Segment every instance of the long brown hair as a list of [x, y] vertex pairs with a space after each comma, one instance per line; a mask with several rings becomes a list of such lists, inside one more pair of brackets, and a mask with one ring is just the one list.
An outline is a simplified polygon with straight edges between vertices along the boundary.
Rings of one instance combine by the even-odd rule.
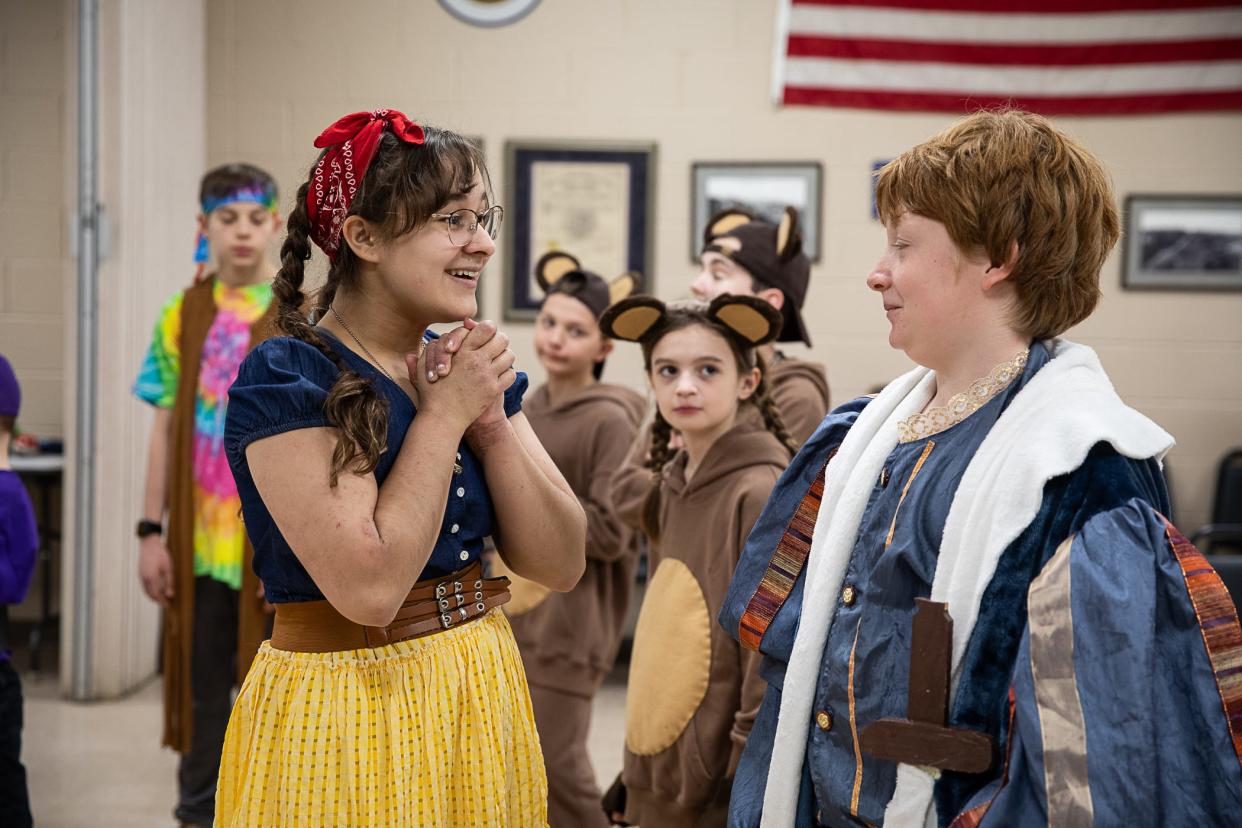
[[[650, 375], [655, 345], [668, 333], [698, 325], [705, 327], [722, 337], [728, 343], [740, 374], [745, 374], [758, 366], [760, 373], [760, 380], [753, 394], [738, 405], [753, 404], [759, 409], [765, 428], [779, 440], [792, 456], [798, 449], [798, 444], [788, 431], [771, 396], [767, 379], [767, 366], [755, 347], [747, 347], [734, 332], [708, 316], [708, 304], [700, 302], [687, 302], [667, 306], [658, 335], [641, 340], [645, 371]], [[668, 446], [673, 429], [657, 408], [651, 429], [651, 445], [644, 466], [652, 471], [651, 484], [643, 504], [640, 520], [642, 529], [652, 541], [658, 541], [660, 534], [659, 520], [664, 471], [676, 452]]]
[[[295, 206], [288, 218], [288, 232], [280, 253], [281, 265], [272, 287], [278, 303], [276, 328], [283, 333], [314, 346], [337, 366], [339, 373], [324, 404], [325, 417], [340, 433], [332, 460], [330, 483], [334, 487], [343, 469], [362, 475], [373, 473], [387, 444], [388, 405], [371, 382], [350, 369], [310, 322], [328, 310], [340, 286], [350, 287], [356, 279], [360, 262], [347, 243], [343, 243], [329, 267], [326, 281], [309, 303], [303, 288], [306, 261], [311, 258], [311, 227], [306, 203], [310, 182], [309, 178], [298, 188]], [[469, 190], [476, 172], [488, 183], [485, 161], [478, 147], [457, 133], [424, 125], [424, 144], [406, 143], [385, 131], [347, 215], [357, 215], [371, 223], [381, 238], [389, 241], [422, 227], [432, 213], [457, 194]]]

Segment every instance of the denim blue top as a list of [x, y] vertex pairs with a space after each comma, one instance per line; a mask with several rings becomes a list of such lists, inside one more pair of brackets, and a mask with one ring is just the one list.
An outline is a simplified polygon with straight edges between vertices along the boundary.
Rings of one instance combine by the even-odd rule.
[[[855, 721], [864, 722], [906, 715], [910, 643], [915, 597], [930, 597], [945, 521], [962, 476], [981, 444], [1009, 402], [1050, 358], [1042, 343], [1033, 343], [1024, 372], [1007, 388], [966, 419], [930, 437], [896, 445], [886, 461], [881, 476], [872, 489], [842, 586], [855, 589], [849, 603], [837, 596], [838, 605], [825, 647], [814, 710], [824, 710], [843, 724], [826, 732], [818, 727], [810, 728], [807, 750], [811, 777], [824, 826], [857, 826], [848, 811], [856, 778], [855, 746], [849, 722], [849, 664], [853, 655], [857, 674], [867, 676], [866, 692], [856, 694]], [[896, 764], [864, 756], [858, 812], [859, 819], [878, 826], [895, 787]]]
[[[322, 594], [280, 532], [257, 491], [244, 452], [253, 441], [300, 428], [328, 427], [323, 405], [339, 371], [333, 362], [313, 346], [293, 338], [279, 337], [260, 343], [244, 361], [229, 394], [224, 444], [237, 485], [248, 535], [254, 548], [254, 569], [264, 584], [267, 599], [274, 603], [322, 600]], [[480, 557], [484, 538], [494, 531], [494, 511], [482, 465], [463, 440], [458, 449], [459, 472], [453, 473], [439, 536], [420, 580], [443, 575], [464, 567]], [[387, 445], [374, 472], [378, 484], [382, 485], [395, 460], [417, 411], [407, 393], [372, 365], [325, 332], [320, 332], [353, 371], [370, 380], [389, 406]], [[519, 371], [516, 382], [505, 392], [505, 412], [510, 417], [519, 412], [528, 381], [526, 374]]]

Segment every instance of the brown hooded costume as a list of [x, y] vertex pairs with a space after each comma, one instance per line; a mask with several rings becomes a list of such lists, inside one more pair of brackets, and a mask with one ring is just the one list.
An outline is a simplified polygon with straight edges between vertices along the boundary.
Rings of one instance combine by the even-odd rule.
[[[658, 520], [659, 534], [649, 553], [650, 578], [636, 629], [627, 691], [626, 744], [622, 777], [625, 793], [625, 818], [628, 823], [663, 828], [702, 828], [725, 825], [732, 779], [766, 686], [758, 674], [758, 655], [742, 648], [715, 623], [745, 541], [791, 455], [789, 449], [766, 429], [753, 404], [743, 403], [733, 427], [714, 442], [689, 480], [686, 476], [688, 454], [679, 450], [664, 469]], [[775, 310], [758, 298], [723, 296], [713, 301], [710, 309], [740, 307], [763, 309], [773, 330], [779, 321]], [[615, 306], [604, 318], [605, 328], [621, 338], [642, 339], [640, 334], [623, 335], [624, 317], [610, 326], [614, 312], [621, 317], [636, 298]], [[641, 504], [625, 504], [631, 517], [641, 511]], [[764, 338], [751, 333], [744, 337], [751, 346]], [[649, 490], [653, 472], [643, 468]]]
[[829, 411], [830, 395], [824, 366], [820, 363], [789, 357], [778, 349], [773, 359], [769, 361], [767, 374], [771, 395], [790, 433], [799, 444], [804, 443], [816, 429]]
[[[810, 346], [810, 339], [800, 312], [809, 285], [810, 261], [803, 251], [797, 212], [788, 207], [779, 227], [760, 220], [744, 210], [728, 209], [716, 214], [709, 222], [704, 234], [704, 252], [716, 252], [727, 257], [748, 271], [759, 287], [776, 287], [785, 295], [780, 332], [776, 341], [801, 341]], [[777, 348], [768, 360], [766, 374], [769, 391], [789, 432], [800, 445], [807, 440], [830, 410], [830, 393], [823, 364], [790, 357]], [[613, 482], [613, 493], [623, 519], [637, 527], [642, 503], [649, 483], [649, 473], [642, 466], [650, 441], [645, 439], [635, 445], [626, 463], [616, 471]], [[747, 409], [738, 416], [755, 416], [754, 409]]]

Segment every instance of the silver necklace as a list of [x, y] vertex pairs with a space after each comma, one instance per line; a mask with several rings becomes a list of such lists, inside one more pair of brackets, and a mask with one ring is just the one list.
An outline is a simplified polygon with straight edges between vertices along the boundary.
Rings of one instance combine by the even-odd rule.
[[[385, 376], [389, 378], [395, 385], [399, 385], [393, 377], [373, 355], [334, 308], [330, 308], [334, 317], [365, 354]], [[459, 452], [453, 470], [454, 475], [461, 475], [463, 471]], [[424, 342], [420, 344], [419, 354], [420, 358], [427, 344]]]
[[330, 308], [334, 317], [365, 354], [387, 378], [395, 384], [398, 384], [395, 379], [376, 358], [356, 335], [345, 321], [334, 308]]

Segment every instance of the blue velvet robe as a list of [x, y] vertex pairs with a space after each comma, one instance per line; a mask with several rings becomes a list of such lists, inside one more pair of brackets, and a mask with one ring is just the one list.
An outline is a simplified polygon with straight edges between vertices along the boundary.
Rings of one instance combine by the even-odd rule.
[[[1100, 443], [1075, 472], [1047, 481], [1039, 513], [1003, 554], [983, 600], [962, 664], [948, 724], [987, 732], [997, 744], [992, 767], [982, 774], [942, 772], [934, 787], [939, 825], [1032, 826], [1049, 824], [1049, 797], [1086, 780], [1087, 817], [1099, 825], [1242, 825], [1242, 648], [1210, 653], [1203, 636], [1208, 625], [1220, 634], [1229, 617], [1200, 621], [1187, 581], [1206, 564], [1180, 559], [1172, 542], [1165, 483], [1156, 460], [1133, 461]], [[838, 603], [826, 641], [807, 743], [796, 825], [880, 825], [894, 789], [896, 764], [856, 751], [856, 732], [880, 717], [905, 717], [914, 598], [929, 596], [946, 515], [965, 467], [1007, 404], [1048, 360], [1046, 351], [1036, 343], [1022, 377], [969, 418], [943, 432], [893, 448], [866, 506], [841, 595], [814, 597]], [[1067, 538], [1070, 591], [1063, 623], [1072, 625], [1072, 672], [1085, 732], [1085, 767], [1075, 780], [1058, 777], [1063, 761], [1046, 770], [1038, 696], [1049, 688], [1035, 684], [1027, 610], [1028, 589]], [[830, 453], [839, 445], [869, 400], [861, 397], [832, 412], [786, 469], [748, 540], [719, 619], [733, 636], [793, 515]], [[762, 674], [769, 685], [734, 782], [729, 825], [758, 827], [784, 680], [804, 597], [804, 571], [761, 638]]]

